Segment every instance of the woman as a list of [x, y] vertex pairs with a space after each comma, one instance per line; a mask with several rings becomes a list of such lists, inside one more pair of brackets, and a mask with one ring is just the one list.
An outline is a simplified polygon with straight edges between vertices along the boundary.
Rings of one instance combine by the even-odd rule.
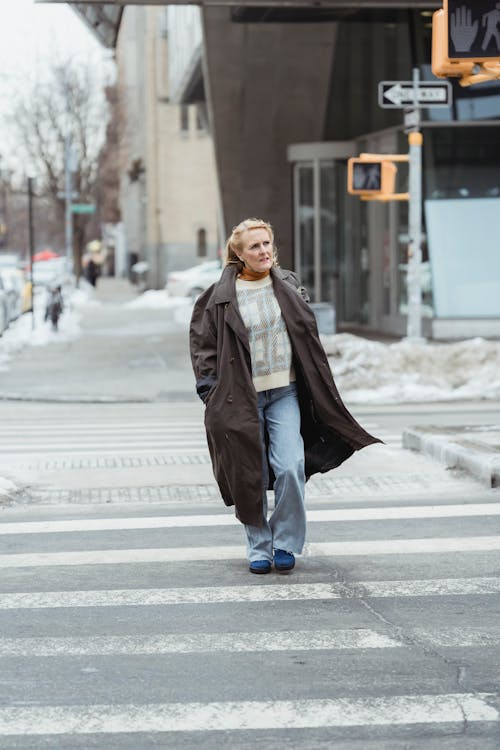
[[[251, 573], [270, 573], [273, 561], [276, 571], [289, 571], [295, 566], [295, 555], [302, 553], [306, 529], [304, 490], [306, 478], [317, 472], [325, 472], [339, 465], [355, 451], [378, 441], [362, 429], [343, 404], [335, 386], [327, 357], [320, 342], [314, 315], [306, 301], [307, 296], [294, 274], [278, 267], [272, 227], [259, 219], [247, 219], [234, 228], [226, 244], [224, 270], [220, 279], [197, 300], [192, 315], [190, 331], [191, 355], [198, 393], [206, 405], [205, 424], [214, 473], [226, 506], [235, 505], [236, 515], [245, 527], [249, 565]], [[274, 512], [267, 518], [267, 488], [275, 490]]]

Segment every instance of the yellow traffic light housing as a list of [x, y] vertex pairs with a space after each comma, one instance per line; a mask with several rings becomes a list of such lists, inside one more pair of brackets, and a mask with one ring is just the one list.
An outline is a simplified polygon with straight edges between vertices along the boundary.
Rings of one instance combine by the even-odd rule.
[[383, 195], [389, 195], [394, 193], [395, 185], [395, 179], [397, 170], [394, 164], [379, 157], [378, 160], [358, 158], [350, 158], [348, 161], [348, 192], [351, 194], [371, 198]]
[[408, 162], [408, 155], [398, 155], [362, 153], [359, 157], [348, 158], [347, 189], [350, 194], [359, 196], [363, 200], [389, 201], [398, 200], [408, 200], [408, 193], [394, 193], [397, 168], [393, 162]]
[[443, 8], [433, 13], [432, 42], [432, 73], [438, 77], [457, 77], [462, 86], [470, 85], [500, 78], [500, 46], [497, 25], [500, 21], [500, 2], [491, 10], [482, 14], [480, 4], [471, 0], [443, 0]]

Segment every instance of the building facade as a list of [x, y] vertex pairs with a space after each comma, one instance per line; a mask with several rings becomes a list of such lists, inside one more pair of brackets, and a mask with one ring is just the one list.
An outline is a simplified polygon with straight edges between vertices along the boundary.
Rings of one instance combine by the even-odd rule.
[[[408, 153], [408, 145], [402, 110], [381, 108], [378, 103], [379, 81], [410, 80], [416, 67], [422, 81], [431, 80], [431, 15], [442, 3], [422, 0], [368, 0], [358, 3], [334, 0], [318, 5], [274, 0], [273, 5], [213, 5], [208, 1], [202, 2], [200, 20], [202, 44], [186, 42], [181, 13], [187, 26], [194, 9], [176, 4], [169, 33], [170, 50], [178, 50], [173, 94], [180, 105], [205, 101], [214, 145], [225, 230], [250, 214], [270, 220], [276, 230], [282, 264], [296, 269], [316, 300], [334, 304], [340, 326], [397, 335], [405, 335], [407, 303], [408, 207], [406, 202], [366, 203], [346, 193], [347, 159], [362, 152]], [[463, 88], [453, 81], [453, 103], [448, 109], [422, 109], [423, 155], [423, 284], [424, 334], [437, 338], [500, 335], [500, 258], [495, 222], [500, 208], [500, 81]], [[407, 191], [408, 172], [399, 167], [398, 190]]]
[[218, 196], [213, 145], [205, 120], [196, 104], [186, 105], [172, 102], [169, 89], [168, 66], [167, 12], [165, 7], [142, 7], [130, 6], [123, 11], [116, 46], [116, 54], [123, 135], [121, 145], [121, 181], [120, 198], [129, 262], [144, 261], [148, 264], [147, 283], [151, 288], [164, 286], [168, 272], [189, 267], [208, 258], [216, 258], [220, 245], [218, 221]]

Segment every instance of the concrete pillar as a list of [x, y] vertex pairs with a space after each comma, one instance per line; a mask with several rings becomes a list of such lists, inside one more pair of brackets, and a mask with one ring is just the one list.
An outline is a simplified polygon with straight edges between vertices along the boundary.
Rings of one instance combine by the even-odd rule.
[[293, 266], [293, 220], [291, 167], [287, 162], [287, 146], [291, 143], [322, 141], [335, 39], [336, 24], [331, 23], [311, 24], [279, 23], [236, 23], [231, 21], [229, 7], [203, 7], [203, 18], [205, 45], [204, 72], [215, 151], [226, 235], [242, 219], [254, 216], [270, 221], [276, 232], [281, 264], [286, 267]]

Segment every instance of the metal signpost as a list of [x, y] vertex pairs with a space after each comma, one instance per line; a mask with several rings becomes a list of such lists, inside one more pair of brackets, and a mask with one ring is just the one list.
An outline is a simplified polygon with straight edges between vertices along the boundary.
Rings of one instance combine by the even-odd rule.
[[421, 225], [422, 197], [422, 134], [420, 130], [420, 107], [450, 107], [452, 102], [451, 86], [449, 82], [419, 82], [419, 69], [413, 69], [413, 81], [384, 81], [379, 83], [379, 103], [381, 107], [406, 109], [405, 118], [405, 125], [409, 130], [408, 136], [409, 144], [409, 232], [407, 278], [408, 313], [407, 318], [407, 338], [414, 341], [422, 340], [422, 312], [421, 267], [422, 258], [421, 241], [422, 230]]
[[65, 178], [63, 195], [65, 202], [65, 239], [66, 249], [67, 269], [70, 274], [73, 270], [73, 232], [72, 209], [72, 201], [74, 196], [73, 185], [73, 175], [76, 171], [78, 167], [78, 157], [68, 134], [65, 140]]

